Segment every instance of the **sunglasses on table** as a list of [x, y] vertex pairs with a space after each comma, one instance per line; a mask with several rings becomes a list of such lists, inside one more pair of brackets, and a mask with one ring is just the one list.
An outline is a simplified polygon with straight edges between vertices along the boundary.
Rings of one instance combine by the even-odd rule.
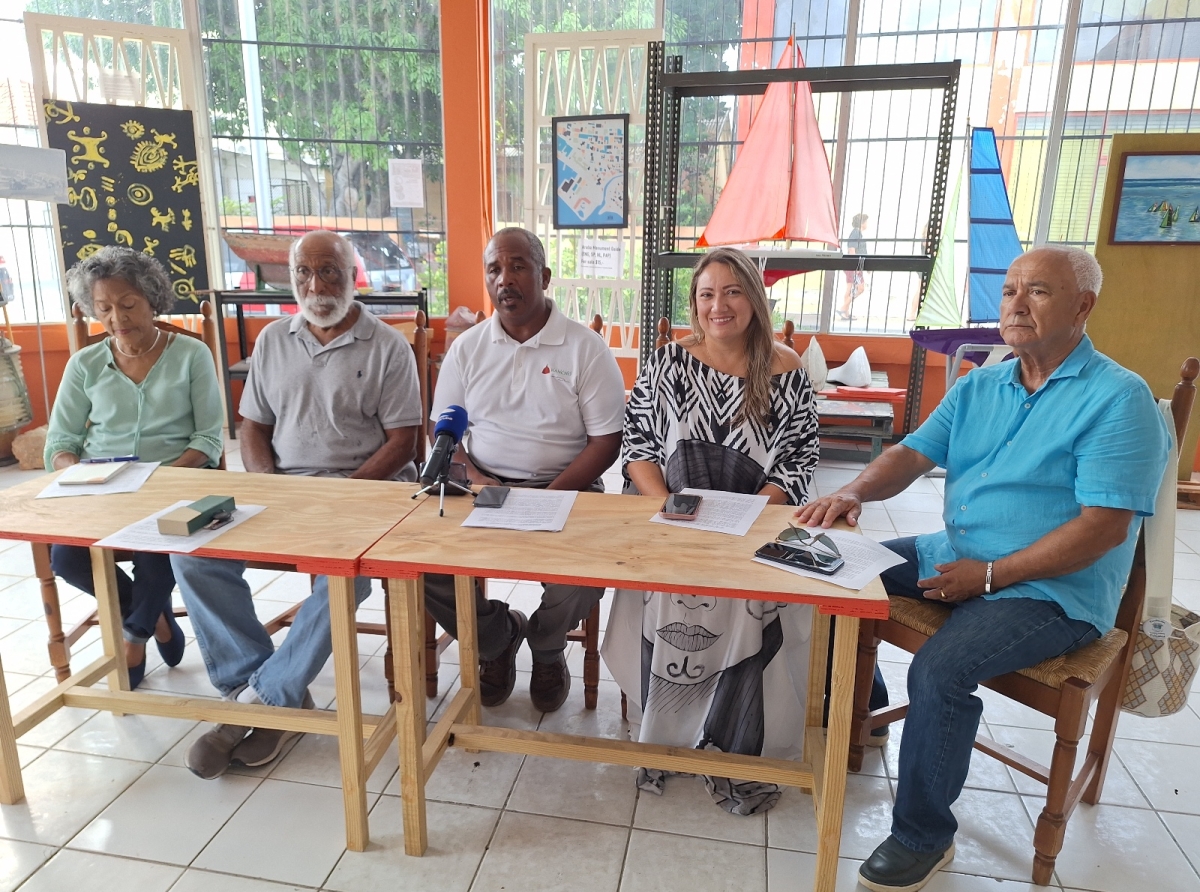
[[833, 574], [844, 564], [844, 560], [832, 539], [824, 533], [813, 534], [802, 528], [789, 524], [789, 528], [781, 532], [774, 541], [763, 546], [755, 554], [769, 561], [789, 566], [795, 566], [825, 574]]

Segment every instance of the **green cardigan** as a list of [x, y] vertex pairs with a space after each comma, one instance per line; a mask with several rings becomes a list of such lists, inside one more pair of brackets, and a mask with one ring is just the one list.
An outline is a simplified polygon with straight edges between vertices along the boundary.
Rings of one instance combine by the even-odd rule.
[[51, 468], [53, 455], [66, 451], [87, 458], [133, 454], [146, 461], [175, 462], [188, 447], [206, 454], [215, 468], [223, 455], [222, 423], [223, 415], [212, 356], [206, 344], [196, 339], [175, 335], [141, 384], [135, 384], [117, 368], [107, 339], [78, 351], [69, 358], [52, 411], [44, 452], [47, 469]]

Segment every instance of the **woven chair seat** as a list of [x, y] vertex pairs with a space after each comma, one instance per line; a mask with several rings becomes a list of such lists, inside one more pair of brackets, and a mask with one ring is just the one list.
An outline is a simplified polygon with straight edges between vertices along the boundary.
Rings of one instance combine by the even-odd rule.
[[[1124, 630], [1114, 628], [1099, 639], [1066, 655], [1052, 658], [1020, 671], [1020, 674], [1054, 689], [1060, 689], [1066, 680], [1074, 678], [1092, 685], [1118, 656], [1128, 637]], [[953, 609], [933, 602], [903, 597], [891, 596], [890, 600], [890, 619], [927, 637], [932, 636], [944, 623]]]

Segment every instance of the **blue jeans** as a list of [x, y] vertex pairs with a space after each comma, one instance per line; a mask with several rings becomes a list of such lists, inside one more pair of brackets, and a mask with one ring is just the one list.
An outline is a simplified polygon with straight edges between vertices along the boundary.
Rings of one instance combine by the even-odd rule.
[[[255, 613], [250, 589], [244, 578], [245, 562], [172, 554], [170, 559], [212, 683], [228, 699], [248, 684], [266, 705], [300, 708], [308, 687], [332, 654], [331, 629], [327, 576], [317, 576], [311, 594], [302, 604], [291, 628], [278, 650]], [[370, 595], [370, 579], [361, 577], [354, 580], [356, 605]]]
[[[1077, 649], [1098, 637], [1097, 628], [1084, 621], [1069, 619], [1054, 602], [1023, 598], [988, 600], [978, 597], [956, 604], [944, 625], [915, 653], [907, 677], [909, 704], [900, 751], [892, 833], [906, 848], [923, 853], [942, 852], [952, 843], [958, 824], [950, 808], [964, 786], [983, 705], [974, 692], [980, 682]], [[880, 576], [889, 595], [920, 598], [915, 538], [903, 538], [882, 543], [907, 561]]]
[[[153, 634], [159, 617], [170, 610], [175, 581], [167, 554], [133, 552], [132, 558], [134, 577], [130, 577], [120, 566], [116, 567], [116, 579], [124, 639], [134, 643], [145, 643]], [[53, 545], [51, 549], [51, 565], [54, 573], [76, 588], [94, 596], [95, 592], [89, 548], [79, 546]]]

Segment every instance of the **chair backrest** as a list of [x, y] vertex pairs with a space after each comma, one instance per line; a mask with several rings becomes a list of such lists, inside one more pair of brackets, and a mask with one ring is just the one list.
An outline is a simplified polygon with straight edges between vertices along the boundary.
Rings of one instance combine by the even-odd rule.
[[664, 346], [672, 340], [672, 327], [669, 319], [665, 316], [659, 319], [657, 326], [658, 333], [655, 343], [655, 350]]
[[426, 430], [430, 407], [430, 368], [429, 333], [425, 311], [418, 310], [415, 317], [415, 324], [411, 331], [403, 324], [392, 325], [405, 336], [413, 350], [418, 374], [422, 424], [416, 443], [415, 460], [419, 463], [423, 463], [427, 455], [427, 441]]
[[[213, 355], [214, 363], [220, 376], [219, 350], [220, 349], [213, 309], [210, 300], [200, 302], [201, 332], [196, 332], [159, 319], [154, 320], [156, 327], [167, 333], [172, 333], [203, 341], [209, 348]], [[108, 338], [107, 332], [91, 333], [90, 325], [79, 305], [74, 305], [72, 312], [72, 353]]]
[[[1142, 620], [1146, 587], [1144, 526], [1140, 535], [1130, 576], [1121, 600], [1114, 626], [1125, 631], [1132, 643]], [[1171, 400], [1171, 408], [1177, 442], [1183, 443], [1196, 393], [1195, 379], [1200, 372], [1200, 359], [1191, 356], [1181, 365], [1180, 380], [1175, 386]]]
[[599, 314], [595, 314], [593, 318], [589, 323], [589, 328], [603, 337], [603, 317]]
[[[672, 327], [669, 318], [665, 316], [659, 319], [657, 326], [658, 334], [655, 343], [655, 349], [660, 348], [672, 340]], [[792, 320], [785, 320], [782, 330], [782, 341], [789, 349], [794, 349], [794, 339], [795, 325]], [[593, 321], [592, 328], [599, 332], [598, 324], [603, 322], [598, 314]]]

